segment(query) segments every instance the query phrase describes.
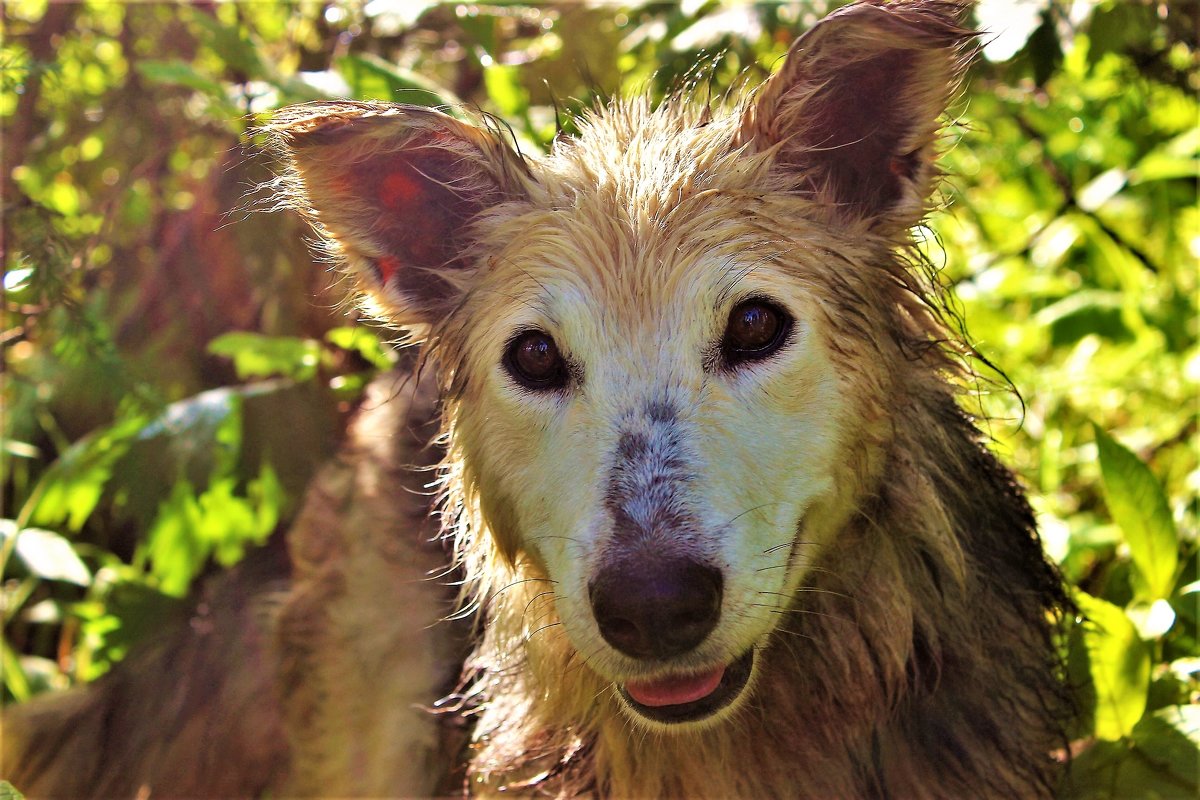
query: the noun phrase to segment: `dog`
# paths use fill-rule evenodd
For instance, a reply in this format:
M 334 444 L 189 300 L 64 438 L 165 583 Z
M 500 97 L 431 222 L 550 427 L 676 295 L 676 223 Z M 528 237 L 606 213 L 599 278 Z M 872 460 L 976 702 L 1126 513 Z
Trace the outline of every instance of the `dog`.
M 399 104 L 340 102 L 287 107 L 264 130 L 287 164 L 278 195 L 309 218 L 327 254 L 345 268 L 369 312 L 421 344 L 425 379 L 392 400 L 379 389 L 349 455 L 319 482 L 290 540 L 291 582 L 250 625 L 262 641 L 255 669 L 262 721 L 279 745 L 226 772 L 222 791 L 298 795 L 413 795 L 440 792 L 568 797 L 1040 797 L 1054 793 L 1069 706 L 1056 642 L 1069 602 L 1041 547 L 1032 513 L 1015 478 L 986 448 L 960 401 L 974 354 L 947 322 L 946 303 L 909 236 L 933 204 L 943 117 L 974 49 L 963 1 L 904 0 L 847 5 L 798 38 L 773 76 L 745 98 L 714 108 L 682 95 L 655 106 L 643 97 L 613 102 L 583 117 L 578 138 L 560 139 L 544 159 L 521 156 L 501 125 Z M 443 588 L 418 579 L 439 563 L 426 508 L 398 490 L 428 481 L 398 466 L 435 458 L 397 431 L 411 416 L 440 419 L 439 518 L 464 581 L 459 602 L 478 622 L 471 633 L 437 633 Z M 136 754 L 113 753 L 132 786 L 158 794 L 204 794 L 218 764 L 210 759 L 188 781 L 153 780 Z M 454 677 L 467 646 L 461 679 L 434 715 L 422 711 Z

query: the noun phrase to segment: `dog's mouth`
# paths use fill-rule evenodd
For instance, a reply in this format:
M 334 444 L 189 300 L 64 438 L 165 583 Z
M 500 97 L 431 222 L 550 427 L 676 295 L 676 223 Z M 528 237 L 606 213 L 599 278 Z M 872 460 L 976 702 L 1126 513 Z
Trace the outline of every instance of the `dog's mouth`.
M 644 680 L 631 680 L 618 687 L 620 695 L 637 714 L 652 721 L 669 724 L 675 724 L 700 721 L 713 715 L 732 704 L 746 688 L 753 670 L 754 653 L 753 649 L 730 664 L 691 674 Z

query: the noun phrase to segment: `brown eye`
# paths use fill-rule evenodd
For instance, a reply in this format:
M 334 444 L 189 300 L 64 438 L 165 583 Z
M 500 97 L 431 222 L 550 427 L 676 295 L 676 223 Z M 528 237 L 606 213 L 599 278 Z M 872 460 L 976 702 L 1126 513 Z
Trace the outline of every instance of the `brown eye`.
M 558 389 L 565 385 L 567 376 L 566 365 L 552 337 L 542 331 L 528 331 L 518 335 L 508 346 L 504 362 L 506 369 L 516 382 L 527 389 L 538 390 Z
M 751 299 L 740 303 L 731 311 L 721 348 L 727 364 L 734 365 L 740 362 L 762 359 L 774 353 L 784 343 L 792 319 L 781 308 L 765 300 Z

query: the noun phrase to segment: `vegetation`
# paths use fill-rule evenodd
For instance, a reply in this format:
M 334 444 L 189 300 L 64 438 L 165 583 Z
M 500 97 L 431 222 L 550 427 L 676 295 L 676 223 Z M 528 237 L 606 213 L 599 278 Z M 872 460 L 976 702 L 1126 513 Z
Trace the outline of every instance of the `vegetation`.
M 765 77 L 794 36 L 837 3 L 728 5 L 702 0 L 610 4 L 426 4 L 394 0 L 160 4 L 8 0 L 0 6 L 5 260 L 0 335 L 5 357 L 0 516 L 3 697 L 10 702 L 95 679 L 133 644 L 177 614 L 196 579 L 214 565 L 229 565 L 285 524 L 370 374 L 395 362 L 384 332 L 348 322 L 325 268 L 310 261 L 298 219 L 247 212 L 272 166 L 255 148 L 253 122 L 283 104 L 335 96 L 481 108 L 508 121 L 526 153 L 546 147 L 572 112 L 618 90 L 663 93 L 686 84 L 698 59 L 711 66 L 699 78 L 712 94 Z M 979 351 L 1004 370 L 975 388 L 996 447 L 1020 472 L 1039 514 L 1046 546 L 1071 585 L 1082 616 L 1064 647 L 1083 713 L 1073 736 L 1074 762 L 1067 797 L 1194 797 L 1200 789 L 1200 598 L 1196 540 L 1200 461 L 1197 450 L 1200 108 L 1199 5 L 1161 0 L 995 0 L 977 9 L 981 23 L 996 27 L 955 108 L 944 195 L 954 214 L 938 214 L 920 232 Z

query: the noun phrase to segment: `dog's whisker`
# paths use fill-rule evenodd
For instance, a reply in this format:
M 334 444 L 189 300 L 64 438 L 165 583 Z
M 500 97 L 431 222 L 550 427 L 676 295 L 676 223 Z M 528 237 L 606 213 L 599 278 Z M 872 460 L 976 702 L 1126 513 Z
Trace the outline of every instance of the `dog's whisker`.
M 763 550 L 761 554 L 769 555 L 780 550 L 814 545 L 817 543 L 807 540 L 797 539 L 783 542 Z
M 515 587 L 534 582 L 543 582 L 553 584 L 557 583 L 549 578 L 537 577 L 527 577 L 521 579 L 515 580 L 502 587 L 491 592 L 488 596 L 488 601 L 493 601 L 503 593 Z
M 854 600 L 851 596 L 841 592 L 820 587 L 810 586 L 801 586 L 793 590 L 793 594 L 764 590 L 758 590 L 756 594 L 780 597 L 789 600 L 794 599 L 794 594 L 799 593 L 813 593 L 830 595 L 850 600 Z
M 836 620 L 840 622 L 856 626 L 859 624 L 856 621 L 850 618 L 840 615 L 827 612 L 820 612 L 807 609 L 787 608 L 782 608 L 765 604 L 750 604 L 751 606 L 765 609 L 770 613 L 780 615 L 787 615 L 810 616 Z
M 530 608 L 534 603 L 543 598 L 548 597 L 553 601 L 555 594 L 551 589 L 537 594 L 532 597 L 526 605 L 523 613 L 527 614 Z
M 533 639 L 537 634 L 543 631 L 559 626 L 563 624 L 560 620 L 555 622 L 549 623 L 534 630 L 524 637 L 524 642 L 527 643 Z
M 777 505 L 786 505 L 781 501 L 774 501 L 770 502 L 765 502 L 745 510 L 736 515 L 727 521 L 723 527 L 727 527 L 735 522 L 742 517 L 746 515 L 770 506 Z
M 809 634 L 804 633 L 781 627 L 776 627 L 773 631 L 773 633 L 788 635 L 814 642 L 818 642 L 817 638 Z
M 530 537 L 529 541 L 534 543 L 551 540 L 562 540 L 586 553 L 586 544 L 574 537 L 554 534 L 545 534 L 538 536 Z

